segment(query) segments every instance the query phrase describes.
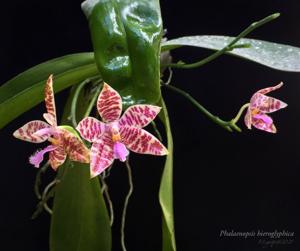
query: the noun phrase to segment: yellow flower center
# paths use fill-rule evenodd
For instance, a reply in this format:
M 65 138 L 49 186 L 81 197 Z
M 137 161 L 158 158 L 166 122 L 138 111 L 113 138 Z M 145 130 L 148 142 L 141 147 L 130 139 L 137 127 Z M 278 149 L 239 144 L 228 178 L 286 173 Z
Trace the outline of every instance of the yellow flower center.
M 120 132 L 119 134 L 119 129 L 117 125 L 113 125 L 111 128 L 112 140 L 114 143 L 120 141 L 121 139 Z
M 121 139 L 120 133 L 114 134 L 113 132 L 112 134 L 112 141 L 115 142 L 122 140 Z
M 251 115 L 253 116 L 257 115 L 259 113 L 259 109 L 255 108 L 253 110 L 252 108 Z
M 49 143 L 50 141 L 52 145 L 59 145 L 59 140 L 51 137 L 50 137 L 48 139 Z

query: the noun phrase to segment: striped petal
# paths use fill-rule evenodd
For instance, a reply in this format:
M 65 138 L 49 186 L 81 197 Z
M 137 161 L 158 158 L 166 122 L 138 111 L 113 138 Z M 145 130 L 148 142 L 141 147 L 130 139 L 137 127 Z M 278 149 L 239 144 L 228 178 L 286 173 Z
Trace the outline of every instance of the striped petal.
M 15 131 L 13 134 L 13 136 L 19 139 L 30 142 L 35 143 L 39 143 L 43 142 L 47 140 L 49 136 L 49 134 L 34 134 L 37 132 L 43 129 L 47 128 L 51 128 L 51 126 L 45 122 L 43 121 L 38 120 L 34 120 L 27 123 L 23 126 Z
M 261 113 L 258 114 L 252 117 L 252 125 L 258 129 L 272 133 L 276 133 L 277 131 L 275 126 L 274 126 L 272 118 L 265 114 Z
M 281 86 L 282 88 L 283 82 L 281 82 L 277 85 L 272 87 L 268 87 L 260 90 L 257 92 L 261 94 L 266 94 L 270 92 L 280 88 Z
M 71 160 L 80 162 L 85 163 L 89 163 L 90 159 L 89 154 L 90 156 L 90 152 L 89 150 L 82 141 L 82 140 L 70 132 L 66 130 L 62 130 L 63 136 L 63 147 L 65 151 L 69 156 L 69 157 Z
M 63 147 L 62 146 L 58 146 L 58 147 L 49 153 L 49 161 L 51 166 L 54 170 L 58 170 L 56 169 L 65 162 L 67 155 Z
M 44 118 L 50 125 L 55 126 L 56 126 L 56 118 L 52 115 L 48 113 L 44 113 L 43 116 Z
M 91 178 L 92 178 L 100 174 L 113 163 L 114 160 L 113 143 L 108 133 L 105 133 L 101 139 L 94 143 L 93 144 L 91 150 L 90 162 L 90 166 Z
M 266 95 L 259 93 L 255 93 L 251 99 L 250 104 L 251 107 L 254 107 L 258 109 L 262 112 L 267 113 L 271 113 L 286 107 L 287 105 L 287 104 L 275 98 L 266 96 Z
M 55 102 L 54 98 L 53 85 L 53 75 L 50 75 L 46 83 L 45 90 L 45 103 L 48 115 L 49 114 L 50 114 L 52 123 L 48 122 L 53 126 L 57 125 L 56 112 Z
M 142 128 L 149 124 L 152 120 L 154 120 L 158 113 L 160 112 L 161 108 L 157 106 L 149 105 L 134 105 L 130 107 L 129 107 L 122 116 L 119 122 L 120 127 L 121 126 L 133 126 L 137 127 Z
M 76 129 L 77 129 L 82 137 L 86 140 L 90 142 L 93 142 L 100 138 L 103 133 L 104 133 L 105 129 L 105 124 L 96 119 L 92 117 L 88 117 L 81 120 Z
M 111 87 L 108 84 L 104 83 L 103 88 L 98 98 L 97 104 L 97 108 L 100 115 L 104 122 L 112 122 L 118 120 L 121 114 L 122 110 L 122 100 L 120 96 L 117 91 L 116 91 Z
M 125 126 L 124 126 L 120 128 L 120 132 L 122 140 L 122 141 L 126 146 L 128 149 L 134 152 L 139 153 L 145 154 L 160 155 L 164 155 L 168 154 L 168 151 L 160 141 L 151 134 L 144 130 L 140 128 Z

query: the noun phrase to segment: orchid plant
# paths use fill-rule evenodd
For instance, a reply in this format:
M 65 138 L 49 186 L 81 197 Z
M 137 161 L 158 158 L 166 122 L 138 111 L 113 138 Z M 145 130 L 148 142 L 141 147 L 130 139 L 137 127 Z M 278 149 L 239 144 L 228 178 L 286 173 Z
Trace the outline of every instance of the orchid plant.
M 128 202 L 133 190 L 133 184 L 129 159 L 130 152 L 166 157 L 160 185 L 159 200 L 162 212 L 163 251 L 176 251 L 173 205 L 173 141 L 167 107 L 161 94 L 161 87 L 173 91 L 188 99 L 195 107 L 212 121 L 230 132 L 242 132 L 238 123 L 245 110 L 245 127 L 249 129 L 253 126 L 266 132 L 273 133 L 277 131 L 272 119 L 268 114 L 285 108 L 287 104 L 266 94 L 282 87 L 282 83 L 272 87 L 266 87 L 254 93 L 249 102 L 242 106 L 236 116 L 229 120 L 223 120 L 210 112 L 188 93 L 172 85 L 172 68 L 188 69 L 203 66 L 226 53 L 244 58 L 278 70 L 300 72 L 300 49 L 291 46 L 243 38 L 259 27 L 279 17 L 278 12 L 250 25 L 236 37 L 216 36 L 195 36 L 172 39 L 162 38 L 163 34 L 160 9 L 158 0 L 138 0 L 116 1 L 86 0 L 81 6 L 88 20 L 94 49 L 93 53 L 82 53 L 70 55 L 48 61 L 24 72 L 0 87 L 0 128 L 4 126 L 45 99 L 46 111 L 43 115 L 45 121 L 35 120 L 28 122 L 13 133 L 16 138 L 33 143 L 42 143 L 48 141 L 50 144 L 30 157 L 29 162 L 35 167 L 40 169 L 37 174 L 35 188 L 39 203 L 35 217 L 45 209 L 51 214 L 50 250 L 111 251 L 111 227 L 115 216 L 106 181 L 107 174 L 116 159 L 126 163 L 130 188 L 125 200 L 121 224 L 121 240 L 122 250 L 126 251 L 125 236 L 125 221 Z M 183 46 L 192 46 L 215 50 L 210 56 L 194 63 L 172 62 L 170 51 Z M 72 86 L 61 123 L 58 123 L 54 98 L 54 93 Z M 54 181 L 47 185 L 41 196 L 39 191 L 41 174 L 49 165 L 58 173 Z M 163 139 L 156 125 L 156 117 L 164 124 L 167 146 L 162 145 Z M 151 125 L 156 134 L 155 136 L 142 128 Z M 45 153 L 49 153 L 49 160 L 41 167 Z M 48 206 L 53 196 L 53 207 Z M 163 76 L 169 75 L 169 79 L 164 81 Z M 96 109 L 95 118 L 90 114 Z

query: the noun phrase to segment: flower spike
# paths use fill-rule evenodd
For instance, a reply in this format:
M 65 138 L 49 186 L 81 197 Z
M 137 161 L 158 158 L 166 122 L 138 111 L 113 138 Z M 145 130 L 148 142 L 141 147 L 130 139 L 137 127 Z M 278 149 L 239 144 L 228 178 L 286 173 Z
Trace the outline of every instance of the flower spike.
M 245 116 L 245 123 L 248 129 L 251 129 L 252 125 L 258 129 L 266 131 L 272 133 L 276 133 L 277 131 L 275 126 L 271 117 L 266 114 L 271 113 L 287 107 L 287 104 L 275 98 L 264 95 L 279 88 L 284 84 L 282 82 L 277 85 L 272 87 L 265 88 L 258 91 L 252 96 L 250 102 L 247 112 Z
M 128 108 L 120 119 L 122 108 L 122 100 L 118 92 L 105 83 L 97 101 L 97 108 L 103 122 L 91 117 L 84 118 L 78 125 L 77 129 L 80 133 L 82 137 L 92 143 L 91 154 L 91 168 L 90 166 L 91 177 L 94 177 L 100 174 L 113 163 L 114 159 L 118 159 L 124 162 L 129 154 L 129 150 L 138 153 L 155 155 L 159 156 L 168 154 L 167 150 L 159 140 L 142 128 L 149 124 L 153 120 L 155 119 L 161 108 L 153 105 L 135 105 Z

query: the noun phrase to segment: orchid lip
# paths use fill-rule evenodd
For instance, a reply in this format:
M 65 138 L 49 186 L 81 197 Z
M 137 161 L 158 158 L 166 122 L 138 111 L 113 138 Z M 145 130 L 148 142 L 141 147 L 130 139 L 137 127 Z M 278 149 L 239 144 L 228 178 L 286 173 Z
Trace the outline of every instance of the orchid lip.
M 44 158 L 44 154 L 48 152 L 50 152 L 56 149 L 58 147 L 51 145 L 47 146 L 47 147 L 43 149 L 38 151 L 32 155 L 29 159 L 30 164 L 34 165 L 37 168 L 39 168 L 40 163 L 42 162 Z
M 114 158 L 117 159 L 118 159 L 123 162 L 126 161 L 126 157 L 128 156 L 129 152 L 124 144 L 120 142 L 116 142 L 116 144 L 115 142 L 113 148 L 114 154 Z

